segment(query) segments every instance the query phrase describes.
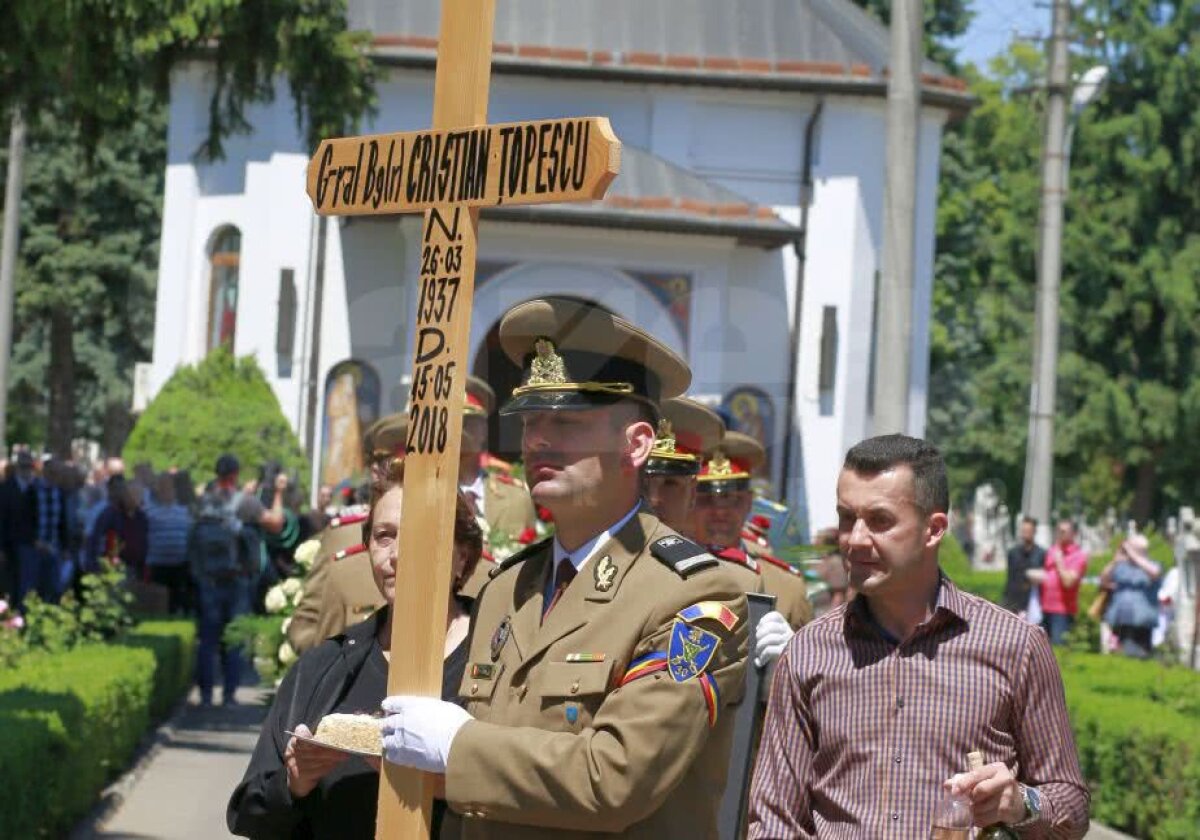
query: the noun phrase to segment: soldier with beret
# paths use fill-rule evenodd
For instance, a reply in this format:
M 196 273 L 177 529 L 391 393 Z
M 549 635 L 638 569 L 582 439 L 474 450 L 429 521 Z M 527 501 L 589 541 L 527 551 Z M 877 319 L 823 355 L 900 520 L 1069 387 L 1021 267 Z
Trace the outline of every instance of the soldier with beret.
M 776 597 L 776 609 L 791 629 L 796 629 L 811 620 L 813 613 L 802 574 L 783 561 L 761 549 L 750 552 L 743 537 L 743 528 L 754 501 L 750 486 L 752 474 L 765 462 L 765 451 L 760 443 L 750 436 L 736 432 L 726 432 L 719 446 L 710 453 L 699 476 L 696 512 L 697 532 L 703 542 L 711 547 L 718 556 L 740 563 L 755 562 L 762 576 L 764 591 Z
M 485 555 L 479 562 L 473 575 L 464 585 L 461 594 L 468 598 L 475 599 L 495 566 L 489 547 L 514 543 L 522 533 L 535 527 L 538 518 L 525 483 L 512 474 L 511 466 L 486 451 L 488 419 L 494 410 L 495 398 L 493 389 L 480 377 L 468 376 L 466 386 L 462 438 L 459 463 L 459 487 L 485 528 Z
M 503 351 L 524 369 L 523 381 L 502 411 L 518 415 L 523 422 L 522 449 L 533 500 L 553 513 L 557 534 L 503 561 L 476 604 L 468 662 L 461 688 L 466 709 L 428 697 L 396 696 L 385 699 L 384 748 L 389 761 L 444 775 L 445 793 L 451 808 L 465 816 L 463 838 L 571 838 L 604 831 L 634 838 L 713 837 L 730 754 L 734 706 L 743 694 L 747 653 L 746 598 L 729 567 L 667 526 L 640 503 L 640 473 L 654 445 L 659 402 L 684 392 L 691 376 L 685 362 L 652 337 L 600 307 L 575 300 L 533 300 L 510 309 L 500 324 Z

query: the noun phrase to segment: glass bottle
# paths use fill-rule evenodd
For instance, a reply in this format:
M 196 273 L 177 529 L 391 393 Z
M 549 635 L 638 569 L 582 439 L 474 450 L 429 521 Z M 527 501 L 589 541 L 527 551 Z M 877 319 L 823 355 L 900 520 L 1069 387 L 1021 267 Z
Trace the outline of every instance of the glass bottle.
M 932 840 L 969 840 L 973 822 L 973 813 L 971 800 L 968 796 L 948 790 L 935 810 L 929 837 Z
M 981 829 L 976 836 L 976 840 L 1018 840 L 1018 835 L 1009 827 L 1002 823 L 995 823 Z M 969 770 L 974 771 L 983 767 L 984 763 L 982 755 L 979 751 L 973 751 L 968 754 Z

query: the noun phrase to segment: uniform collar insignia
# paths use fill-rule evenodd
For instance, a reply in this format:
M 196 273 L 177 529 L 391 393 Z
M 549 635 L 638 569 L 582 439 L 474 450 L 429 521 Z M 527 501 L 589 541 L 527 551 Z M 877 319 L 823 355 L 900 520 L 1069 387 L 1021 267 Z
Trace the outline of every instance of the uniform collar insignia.
M 611 555 L 604 555 L 594 567 L 594 582 L 596 591 L 606 592 L 612 587 L 618 568 L 612 560 Z

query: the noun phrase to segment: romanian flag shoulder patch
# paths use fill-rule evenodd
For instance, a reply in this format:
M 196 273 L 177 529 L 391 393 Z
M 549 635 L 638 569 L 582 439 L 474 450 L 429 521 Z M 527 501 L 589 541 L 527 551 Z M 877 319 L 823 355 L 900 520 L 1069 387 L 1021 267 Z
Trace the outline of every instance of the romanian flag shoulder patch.
M 703 619 L 710 619 L 719 623 L 728 631 L 732 631 L 739 621 L 738 616 L 733 611 L 723 604 L 715 601 L 704 601 L 692 605 L 678 612 L 677 616 L 686 622 L 691 623 Z

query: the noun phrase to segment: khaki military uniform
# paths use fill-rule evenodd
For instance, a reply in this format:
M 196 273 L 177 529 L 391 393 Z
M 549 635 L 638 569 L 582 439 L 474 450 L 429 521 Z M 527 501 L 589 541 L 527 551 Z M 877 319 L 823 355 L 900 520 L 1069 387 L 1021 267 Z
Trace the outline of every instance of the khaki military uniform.
M 287 630 L 287 639 L 297 653 L 301 653 L 315 646 L 328 636 L 318 635 L 318 624 L 330 569 L 335 555 L 363 542 L 362 525 L 366 518 L 365 511 L 339 515 L 319 534 L 320 545 L 304 585 L 303 594 Z
M 317 623 L 317 639 L 323 640 L 342 633 L 345 629 L 364 620 L 385 603 L 385 599 L 377 587 L 372 573 L 370 556 L 365 549 L 359 552 L 331 562 Z
M 744 541 L 746 553 L 758 562 L 763 584 L 763 591 L 776 597 L 775 610 L 782 614 L 794 630 L 798 629 L 813 619 L 813 609 L 808 597 L 807 587 L 802 574 L 794 569 L 784 561 L 764 552 L 755 554 L 749 541 Z
M 490 533 L 503 534 L 506 540 L 514 539 L 528 528 L 533 528 L 536 523 L 536 511 L 526 485 L 516 478 L 498 471 L 490 471 L 484 480 L 484 492 L 483 509 Z M 460 594 L 473 600 L 477 598 L 496 566 L 495 561 L 482 556 L 476 568 L 460 590 Z
M 491 472 L 484 481 L 485 494 L 484 503 L 484 515 L 491 530 L 501 532 L 514 539 L 526 529 L 534 527 L 536 523 L 536 511 L 527 486 L 517 478 L 497 472 Z
M 631 838 L 715 838 L 718 808 L 730 757 L 734 705 L 740 701 L 744 688 L 748 635 L 745 587 L 730 565 L 719 562 L 642 510 L 596 551 L 542 622 L 542 605 L 553 557 L 552 541 L 537 544 L 504 563 L 476 605 L 468 662 L 460 691 L 472 716 L 454 738 L 446 774 L 446 796 L 452 808 L 465 815 L 463 838 L 572 838 L 610 831 Z M 695 641 L 694 629 L 710 634 L 717 644 L 711 659 L 694 677 L 679 681 L 680 634 Z M 722 617 L 684 620 L 677 613 L 699 603 Z

